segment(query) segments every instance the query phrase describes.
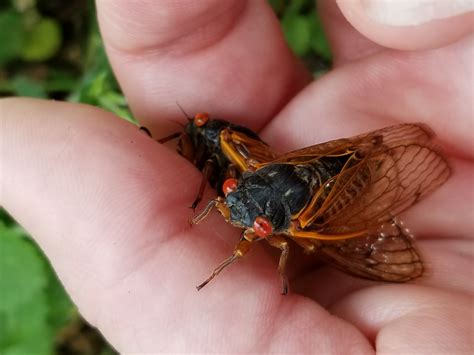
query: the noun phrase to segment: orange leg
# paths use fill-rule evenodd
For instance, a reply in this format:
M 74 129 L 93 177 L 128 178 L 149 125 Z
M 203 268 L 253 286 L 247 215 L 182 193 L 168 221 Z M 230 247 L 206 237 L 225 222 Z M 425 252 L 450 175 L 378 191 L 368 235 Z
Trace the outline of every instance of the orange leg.
M 230 265 L 238 259 L 244 256 L 250 250 L 251 242 L 245 239 L 241 239 L 235 248 L 232 256 L 223 261 L 219 266 L 215 268 L 211 275 L 203 282 L 196 287 L 198 291 L 206 285 L 225 268 Z
M 266 239 L 271 246 L 278 248 L 282 251 L 279 260 L 278 271 L 280 275 L 282 283 L 282 289 L 281 294 L 285 296 L 288 292 L 288 279 L 286 273 L 286 265 L 289 253 L 289 246 L 287 241 L 282 236 L 276 235 L 272 235 L 266 238 Z

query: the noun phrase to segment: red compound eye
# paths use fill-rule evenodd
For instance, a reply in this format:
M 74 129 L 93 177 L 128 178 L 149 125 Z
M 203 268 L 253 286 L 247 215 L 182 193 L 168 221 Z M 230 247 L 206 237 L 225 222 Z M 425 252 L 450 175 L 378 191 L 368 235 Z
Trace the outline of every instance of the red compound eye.
M 254 231 L 256 235 L 262 238 L 264 238 L 272 234 L 273 229 L 271 223 L 266 217 L 260 216 L 255 219 L 253 226 Z
M 231 192 L 235 191 L 237 187 L 238 183 L 238 180 L 234 178 L 229 178 L 225 180 L 222 187 L 222 190 L 225 196 L 226 196 Z
M 196 126 L 201 127 L 205 125 L 208 122 L 209 118 L 209 114 L 207 113 L 197 113 L 194 118 L 194 122 Z

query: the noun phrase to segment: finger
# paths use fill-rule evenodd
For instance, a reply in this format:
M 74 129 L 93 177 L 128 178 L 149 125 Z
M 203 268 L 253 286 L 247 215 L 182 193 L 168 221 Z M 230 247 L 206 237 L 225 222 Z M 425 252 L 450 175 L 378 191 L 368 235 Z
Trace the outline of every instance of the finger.
M 355 325 L 375 342 L 377 350 L 384 353 L 408 353 L 431 354 L 439 352 L 448 353 L 469 353 L 473 346 L 472 339 L 473 326 L 472 321 L 473 313 L 471 296 L 449 292 L 430 287 L 416 286 L 385 285 L 375 288 L 370 288 L 356 292 L 332 307 L 334 313 Z
M 352 26 L 343 15 L 337 3 L 333 0 L 323 0 L 317 2 L 318 8 L 325 31 L 328 38 L 333 56 L 333 66 L 337 67 L 351 61 L 371 55 L 384 49 L 384 48 L 366 37 Z
M 3 167 L 6 173 L 0 177 L 1 204 L 31 232 L 48 256 L 81 312 L 89 321 L 98 326 L 111 343 L 121 352 L 235 351 L 278 351 L 307 352 L 314 348 L 325 354 L 335 347 L 343 352 L 354 350 L 364 353 L 370 352 L 370 346 L 355 328 L 331 316 L 322 308 L 303 298 L 291 295 L 283 300 L 279 294 L 278 276 L 268 257 L 256 248 L 243 263 L 226 271 L 226 275 L 198 293 L 193 286 L 210 270 L 210 265 L 228 254 L 232 247 L 223 240 L 222 235 L 230 231 L 222 219 L 189 231 L 186 222 L 190 213 L 187 207 L 194 196 L 195 190 L 189 183 L 199 176 L 195 168 L 141 133 L 133 126 L 117 119 L 108 113 L 82 105 L 14 99 L 0 101 L 0 118 L 4 135 Z M 307 330 L 289 338 L 295 328 Z
M 122 0 L 103 0 L 97 2 L 99 22 L 109 57 L 121 85 L 137 118 L 144 124 L 157 127 L 165 125 L 166 121 L 180 116 L 176 101 L 189 112 L 209 111 L 218 116 L 258 129 L 310 80 L 309 75 L 291 53 L 283 39 L 277 19 L 265 1 L 242 1 L 238 0 L 224 1 L 143 1 L 139 3 Z
M 105 112 L 88 106 L 20 99 L 0 100 L 0 115 L 5 131 L 2 131 L 3 141 L 2 162 L 5 173 L 1 181 L 3 195 L 1 202 L 26 229 L 39 238 L 39 242 L 60 267 L 70 271 L 73 265 L 73 278 L 83 278 L 93 273 L 99 279 L 109 277 L 113 279 L 129 269 L 131 264 L 140 262 L 139 257 L 153 241 L 138 237 L 151 228 L 157 228 L 164 237 L 182 232 L 185 228 L 189 212 L 185 201 L 195 192 L 188 181 L 176 177 L 185 175 L 196 179 L 200 174 L 170 151 L 158 145 L 139 131 L 136 127 Z M 100 267 L 100 258 L 112 257 L 116 254 L 122 254 L 123 260 L 115 265 L 115 277 Z
M 456 41 L 470 33 L 474 30 L 474 3 L 470 1 L 456 0 L 451 1 L 423 0 L 412 1 L 394 0 L 358 0 L 354 1 L 341 0 L 337 2 L 346 19 L 362 34 L 376 43 L 386 47 L 405 50 L 416 50 L 441 47 Z

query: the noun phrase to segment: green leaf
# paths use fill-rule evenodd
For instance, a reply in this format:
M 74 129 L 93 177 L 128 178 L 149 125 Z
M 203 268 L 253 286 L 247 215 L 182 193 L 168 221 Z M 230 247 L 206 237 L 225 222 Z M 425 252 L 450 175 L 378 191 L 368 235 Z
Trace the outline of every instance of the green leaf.
M 302 56 L 306 54 L 310 48 L 311 42 L 311 29 L 313 18 L 310 16 L 304 16 L 291 12 L 287 12 L 284 16 L 281 23 L 283 29 L 284 35 L 290 47 L 297 56 Z
M 23 355 L 28 354 L 43 355 L 47 355 L 52 353 L 54 342 L 54 335 L 51 328 L 47 322 L 48 308 L 44 293 L 40 293 L 34 297 L 13 312 L 12 311 L 6 312 L 0 311 L 0 344 L 0 353 L 3 355 Z
M 33 245 L 24 236 L 19 228 L 9 228 L 0 222 L 0 290 L 2 291 L 0 295 L 0 311 L 8 312 L 21 306 L 37 296 L 43 291 L 48 282 L 43 261 L 40 255 Z
M 311 43 L 311 48 L 318 54 L 326 60 L 330 60 L 332 57 L 332 55 L 328 40 L 327 39 L 319 16 L 317 16 L 313 22 L 312 20 L 311 33 L 312 38 Z
M 312 0 L 291 0 L 293 1 L 288 1 L 287 6 L 286 12 L 289 12 L 294 14 L 301 13 L 304 8 L 308 6 L 308 2 L 310 7 L 310 8 L 314 7 L 313 2 Z
M 53 334 L 47 318 L 49 310 L 46 297 L 45 290 L 48 280 L 43 259 L 33 244 L 26 238 L 22 229 L 15 226 L 7 227 L 0 222 L 0 288 L 1 292 L 0 297 L 0 353 L 5 355 L 36 354 L 50 354 L 53 346 Z
M 20 55 L 24 41 L 24 35 L 21 15 L 12 10 L 9 10 L 0 12 L 0 65 L 18 57 Z
M 98 74 L 92 82 L 90 86 L 88 91 L 88 95 L 93 97 L 98 98 L 105 92 L 106 92 L 109 87 L 109 83 L 107 72 L 103 72 L 99 74 Z
M 278 15 L 282 9 L 284 4 L 283 5 L 282 0 L 267 0 L 268 3 L 273 9 Z
M 6 210 L 0 207 L 0 226 L 2 223 L 6 226 L 16 225 L 16 223 L 15 221 Z M 0 271 L 1 273 L 1 269 Z
M 126 105 L 126 101 L 123 95 L 112 91 L 110 91 L 103 95 L 98 98 L 98 102 L 99 106 L 103 108 L 112 112 L 118 116 L 132 123 L 138 123 L 131 114 Z
M 30 33 L 29 31 L 21 56 L 23 60 L 30 61 L 44 61 L 54 56 L 60 47 L 62 39 L 61 27 L 56 20 L 49 18 L 42 18 L 34 27 Z
M 47 94 L 44 87 L 42 83 L 33 79 L 21 75 L 16 77 L 12 81 L 12 85 L 16 95 L 23 96 L 41 98 L 46 98 Z
M 57 277 L 52 268 L 48 267 L 49 271 L 49 283 L 46 291 L 48 306 L 49 306 L 48 321 L 49 325 L 56 331 L 62 328 L 67 324 L 72 321 L 76 313 L 76 309 L 70 299 Z
M 45 84 L 45 88 L 47 92 L 56 91 L 64 91 L 69 92 L 73 90 L 76 86 L 78 80 L 76 75 L 70 72 L 60 69 L 50 68 L 49 76 Z

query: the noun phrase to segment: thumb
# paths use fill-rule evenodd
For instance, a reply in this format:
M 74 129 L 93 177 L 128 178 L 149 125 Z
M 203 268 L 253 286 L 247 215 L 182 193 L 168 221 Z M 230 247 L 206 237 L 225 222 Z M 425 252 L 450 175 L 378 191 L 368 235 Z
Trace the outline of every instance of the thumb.
M 357 30 L 370 39 L 383 46 L 403 50 L 416 50 L 440 47 L 456 41 L 474 30 L 474 1 L 470 0 L 358 0 L 351 1 L 345 0 L 337 0 L 338 5 L 346 18 Z

